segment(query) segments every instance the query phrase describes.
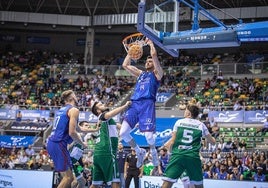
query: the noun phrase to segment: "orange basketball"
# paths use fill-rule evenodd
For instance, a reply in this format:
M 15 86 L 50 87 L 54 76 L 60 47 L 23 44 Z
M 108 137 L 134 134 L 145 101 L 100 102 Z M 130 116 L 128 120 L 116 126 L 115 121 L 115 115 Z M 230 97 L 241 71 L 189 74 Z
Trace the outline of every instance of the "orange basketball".
M 131 59 L 136 60 L 140 59 L 141 58 L 143 54 L 143 50 L 142 46 L 141 46 L 138 44 L 132 44 L 129 48 L 128 53 L 131 58 Z

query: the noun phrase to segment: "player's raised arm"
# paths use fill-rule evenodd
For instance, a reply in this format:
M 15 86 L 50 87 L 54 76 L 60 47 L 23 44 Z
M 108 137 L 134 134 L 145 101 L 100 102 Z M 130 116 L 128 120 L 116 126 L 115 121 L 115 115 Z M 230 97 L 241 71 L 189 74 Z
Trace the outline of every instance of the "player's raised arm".
M 131 59 L 129 53 L 125 58 L 125 59 L 122 65 L 124 69 L 130 73 L 132 75 L 136 77 L 137 77 L 141 74 L 142 70 L 141 70 L 136 67 L 132 65 L 131 64 Z
M 160 64 L 158 57 L 157 52 L 152 41 L 150 40 L 148 40 L 147 43 L 150 47 L 150 53 L 153 60 L 154 68 L 154 72 L 158 80 L 161 80 L 163 76 L 163 70 Z
M 106 113 L 105 113 L 104 117 L 105 119 L 109 119 L 113 117 L 126 109 L 131 105 L 131 101 L 127 101 L 125 104 L 110 111 Z
M 172 147 L 176 139 L 176 132 L 172 132 L 172 137 L 163 145 L 166 149 L 167 147 L 167 149 L 170 153 L 172 149 Z
M 69 118 L 70 116 L 69 129 L 69 135 L 71 136 L 73 140 L 80 144 L 85 148 L 87 147 L 83 142 L 81 139 L 81 138 L 76 131 L 77 120 L 79 115 L 79 110 L 76 108 L 71 108 L 68 113 Z
M 205 137 L 209 143 L 214 144 L 212 145 L 216 144 L 216 141 L 214 137 L 213 138 L 211 134 L 206 135 Z

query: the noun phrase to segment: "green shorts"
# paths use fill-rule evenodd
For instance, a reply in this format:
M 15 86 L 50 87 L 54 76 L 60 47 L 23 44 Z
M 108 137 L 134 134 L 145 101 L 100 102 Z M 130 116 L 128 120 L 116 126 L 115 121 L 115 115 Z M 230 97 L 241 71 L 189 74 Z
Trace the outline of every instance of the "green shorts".
M 120 182 L 120 177 L 118 169 L 117 160 L 115 160 L 115 158 L 111 156 L 98 156 L 94 155 L 93 158 L 93 164 L 92 183 L 94 185 L 102 185 L 103 183 L 107 183 L 107 185 L 109 185 L 113 182 Z
M 189 177 L 191 183 L 196 184 L 202 184 L 203 180 L 202 168 L 202 164 L 200 158 L 192 158 L 185 156 L 176 156 L 172 155 L 169 162 L 165 172 L 165 177 L 162 179 L 169 182 L 173 182 L 173 183 L 177 182 L 177 180 L 182 174 L 185 171 Z

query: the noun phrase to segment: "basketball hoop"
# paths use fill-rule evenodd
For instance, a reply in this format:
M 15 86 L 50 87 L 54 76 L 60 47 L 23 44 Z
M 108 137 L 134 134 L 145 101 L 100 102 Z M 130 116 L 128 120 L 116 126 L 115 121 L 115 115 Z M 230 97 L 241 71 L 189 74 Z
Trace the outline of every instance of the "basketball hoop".
M 143 54 L 143 47 L 147 45 L 146 42 L 146 37 L 141 33 L 135 33 L 125 37 L 122 41 L 122 43 L 126 51 L 133 60 L 137 60 L 141 58 Z

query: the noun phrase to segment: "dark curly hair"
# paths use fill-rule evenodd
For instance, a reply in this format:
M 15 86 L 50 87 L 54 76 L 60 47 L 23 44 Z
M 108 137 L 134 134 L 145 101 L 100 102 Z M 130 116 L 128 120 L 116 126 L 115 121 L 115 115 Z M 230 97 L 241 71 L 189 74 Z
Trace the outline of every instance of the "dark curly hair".
M 96 105 L 100 102 L 95 102 L 92 107 L 91 109 L 92 113 L 96 116 L 98 116 L 97 108 Z

